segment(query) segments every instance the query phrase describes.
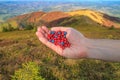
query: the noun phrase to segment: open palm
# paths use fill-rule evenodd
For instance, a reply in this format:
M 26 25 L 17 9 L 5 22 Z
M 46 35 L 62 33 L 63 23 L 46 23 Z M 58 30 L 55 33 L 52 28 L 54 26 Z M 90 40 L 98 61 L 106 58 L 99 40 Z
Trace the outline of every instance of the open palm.
M 66 27 L 54 27 L 50 29 L 53 31 L 66 31 L 67 33 L 66 37 L 70 43 L 71 44 L 70 48 L 67 48 L 63 49 L 58 46 L 55 45 L 47 40 L 47 34 L 49 34 L 50 30 L 48 30 L 48 28 L 44 26 L 40 27 L 39 27 L 36 33 L 36 34 L 41 42 L 56 52 L 60 55 L 68 58 L 81 58 L 86 57 L 86 46 L 87 44 L 85 40 L 87 39 L 81 34 L 81 33 L 76 30 L 72 28 Z

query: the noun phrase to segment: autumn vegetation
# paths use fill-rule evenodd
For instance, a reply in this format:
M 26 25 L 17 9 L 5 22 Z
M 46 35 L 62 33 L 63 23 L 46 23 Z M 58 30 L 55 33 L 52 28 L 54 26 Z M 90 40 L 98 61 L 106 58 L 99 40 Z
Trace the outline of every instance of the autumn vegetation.
M 66 27 L 68 26 L 76 29 L 82 33 L 83 33 L 85 37 L 89 38 L 100 39 L 114 39 L 119 40 L 120 38 L 120 29 L 117 29 L 112 26 L 109 28 L 104 25 L 102 25 L 99 23 L 97 23 L 89 17 L 81 15 L 73 15 L 75 16 L 68 17 L 66 18 L 53 21 L 49 24 L 41 20 L 39 24 L 36 24 L 23 21 L 21 24 L 23 25 L 23 28 L 19 27 L 18 22 L 16 24 L 16 21 L 3 23 L 0 24 L 1 25 L 5 27 L 5 31 L 0 31 L 0 80 L 119 80 L 120 78 L 120 63 L 116 62 L 108 62 L 99 60 L 85 59 L 69 59 L 62 57 L 58 55 L 53 51 L 49 48 L 40 42 L 36 36 L 35 33 L 37 26 L 35 25 L 42 25 L 46 23 L 48 28 L 53 27 L 49 25 L 62 26 Z M 0 30 L 1 30 L 1 26 L 0 25 Z

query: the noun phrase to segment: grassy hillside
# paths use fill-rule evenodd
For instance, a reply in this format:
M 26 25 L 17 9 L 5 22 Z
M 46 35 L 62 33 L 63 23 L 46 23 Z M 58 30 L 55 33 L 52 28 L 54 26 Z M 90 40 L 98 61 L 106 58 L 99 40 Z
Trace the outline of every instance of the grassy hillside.
M 111 16 L 110 16 L 107 14 L 99 12 L 93 10 L 87 9 L 81 9 L 83 10 L 79 10 L 68 12 L 66 12 L 72 16 L 79 15 L 83 15 L 88 17 L 94 21 L 102 25 L 106 25 L 104 26 L 109 27 L 113 26 L 117 28 L 119 28 L 119 25 L 118 25 L 120 22 L 120 18 L 115 17 Z M 116 25 L 116 23 L 117 23 L 117 24 Z
M 120 63 L 106 62 L 97 60 L 83 59 L 76 60 L 72 59 L 67 59 L 62 57 L 58 55 L 53 51 L 41 43 L 37 38 L 34 31 L 32 30 L 24 30 L 26 31 L 21 31 L 5 32 L 1 32 L 0 35 L 0 80 L 10 80 L 12 75 L 14 75 L 15 71 L 22 68 L 22 64 L 28 62 L 32 61 L 36 63 L 40 68 L 40 70 L 39 72 L 42 77 L 46 79 L 44 80 L 119 80 L 120 78 Z M 85 18 L 85 17 L 82 18 L 76 17 L 80 19 L 79 20 L 78 22 L 72 22 L 74 23 L 69 22 L 71 19 L 68 19 L 68 22 L 64 21 L 59 24 L 60 25 L 72 26 L 74 28 L 78 30 L 83 33 L 86 37 L 91 38 L 97 38 L 116 39 L 120 39 L 120 30 L 112 28 L 110 29 L 98 26 L 100 25 L 89 21 L 89 18 Z M 85 23 L 81 21 L 83 21 L 84 18 L 86 21 Z M 95 26 L 92 25 L 94 24 Z M 79 22 L 80 20 L 80 24 Z M 88 20 L 88 24 L 87 22 Z
M 43 11 L 34 12 L 30 13 L 17 16 L 9 19 L 5 22 L 4 21 L 1 25 L 0 23 L 0 32 L 10 31 L 8 29 L 9 26 L 3 26 L 7 23 L 11 25 L 11 28 L 16 27 L 17 27 L 17 29 L 21 30 L 26 29 L 30 29 L 34 28 L 34 26 L 40 25 L 55 26 L 59 24 L 61 25 L 63 24 L 65 25 L 67 21 L 68 24 L 68 18 L 69 20 L 70 25 L 72 22 L 72 26 L 75 25 L 75 26 L 77 25 L 78 27 L 78 24 L 83 26 L 87 24 L 85 23 L 89 24 L 87 26 L 91 25 L 91 26 L 93 25 L 97 27 L 97 26 L 101 26 L 102 24 L 102 26 L 110 28 L 111 27 L 120 28 L 120 18 L 115 17 L 107 15 L 107 14 L 92 10 L 86 9 L 80 9 L 82 10 L 78 10 L 69 12 L 56 11 L 50 12 L 41 12 Z M 16 25 L 15 27 L 14 25 L 15 23 Z M 32 28 L 27 28 L 30 27 Z M 64 23 L 63 21 L 64 19 Z M 85 16 L 87 17 L 84 17 Z M 14 21 L 14 24 L 13 23 Z M 16 31 L 16 28 L 15 29 Z
M 102 13 L 96 12 L 88 9 L 85 9 L 81 10 L 69 12 L 66 12 L 69 14 L 73 16 L 76 15 L 84 15 L 89 17 L 93 20 L 97 22 L 102 24 L 102 21 L 104 21 L 104 18 Z

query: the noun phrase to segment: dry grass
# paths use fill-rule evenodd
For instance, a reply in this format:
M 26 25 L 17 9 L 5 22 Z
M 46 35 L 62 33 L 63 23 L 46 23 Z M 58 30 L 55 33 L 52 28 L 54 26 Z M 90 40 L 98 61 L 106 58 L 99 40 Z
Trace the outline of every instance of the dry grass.
M 119 63 L 105 62 L 97 60 L 84 59 L 80 60 L 72 60 L 64 58 L 58 55 L 53 51 L 41 43 L 37 38 L 35 34 L 36 33 L 31 30 L 27 30 L 29 31 L 17 31 L 0 33 L 0 78 L 3 80 L 10 80 L 12 75 L 14 74 L 15 70 L 19 70 L 17 69 L 21 68 L 22 63 L 32 61 L 38 64 L 39 65 L 41 70 L 40 71 L 41 76 L 45 78 L 47 80 L 104 80 L 102 79 L 109 80 L 119 80 L 120 78 L 120 74 L 119 76 L 120 71 L 120 67 L 119 69 L 120 64 Z M 92 29 L 86 29 L 78 27 L 75 27 L 76 29 L 80 31 L 86 36 L 90 38 L 107 38 L 107 35 L 115 35 L 111 38 L 115 37 L 120 40 L 120 36 L 118 36 L 119 30 L 109 30 L 105 29 L 99 30 L 96 29 L 96 33 L 97 34 L 93 35 Z
M 91 19 L 101 24 L 103 24 L 103 21 L 105 21 L 102 14 L 91 10 L 78 10 L 78 11 L 66 12 L 69 14 L 73 16 L 78 15 L 82 15 L 90 17 Z

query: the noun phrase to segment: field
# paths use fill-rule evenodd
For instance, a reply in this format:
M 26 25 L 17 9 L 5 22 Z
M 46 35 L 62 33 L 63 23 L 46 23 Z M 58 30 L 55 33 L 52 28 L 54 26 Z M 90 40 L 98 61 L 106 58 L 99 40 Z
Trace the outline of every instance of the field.
M 115 29 L 115 25 L 109 26 L 103 25 L 104 17 L 106 21 L 106 17 L 100 13 L 94 12 L 94 9 L 95 10 L 111 15 L 109 19 L 113 18 L 112 16 L 118 17 L 120 18 L 120 10 L 119 12 L 120 6 L 120 1 L 109 1 L 98 0 L 90 2 L 89 0 L 60 0 L 47 0 L 39 0 L 35 1 L 27 0 L 18 1 L 18 0 L 13 1 L 9 1 L 3 0 L 4 1 L 0 1 L 0 80 L 120 80 L 120 62 L 108 62 L 99 60 L 87 59 L 68 59 L 60 56 L 49 48 L 40 42 L 35 34 L 36 25 L 41 25 L 45 24 L 46 25 L 50 28 L 50 26 L 69 26 L 81 32 L 85 37 L 95 39 L 109 39 L 120 40 L 120 29 Z M 40 17 L 36 17 L 37 15 L 33 15 L 33 13 L 30 17 L 29 14 L 25 18 L 19 17 L 18 19 L 11 21 L 5 21 L 15 16 L 33 12 L 37 12 L 39 11 L 49 12 L 54 11 L 63 11 L 67 13 L 68 11 L 72 11 L 72 12 L 68 14 L 74 15 L 70 17 L 62 19 L 54 20 L 49 23 L 43 20 L 39 21 Z M 119 25 L 118 18 L 114 18 L 112 21 Z M 50 18 L 52 19 L 57 17 L 55 13 L 55 16 L 48 16 L 48 20 Z M 78 11 L 76 14 L 75 10 L 79 10 L 79 9 L 84 9 L 81 13 Z M 86 11 L 84 12 L 85 9 L 92 9 L 93 11 L 93 12 L 92 12 L 88 10 L 88 14 Z M 33 23 L 29 22 L 26 21 L 32 20 L 34 21 Z M 37 19 L 39 22 L 35 22 Z M 41 77 L 45 79 L 40 79 Z M 117 22 L 114 20 L 118 20 Z M 102 22 L 100 21 L 103 20 Z M 22 27 L 24 28 L 19 28 Z
M 119 80 L 120 78 L 120 63 L 114 62 L 107 62 L 98 60 L 86 59 L 77 59 L 79 60 L 73 59 L 67 59 L 58 55 L 53 51 L 41 43 L 37 38 L 35 34 L 35 31 L 31 30 L 26 30 L 24 31 L 19 31 L 5 32 L 1 32 L 0 35 L 0 80 L 10 80 L 12 75 L 14 75 L 15 71 L 21 69 L 23 63 L 34 62 L 38 65 L 40 69 L 39 74 L 46 80 Z M 118 29 L 113 29 L 101 27 L 94 27 L 96 26 L 91 27 L 87 26 L 89 27 L 79 26 L 79 25 L 75 27 L 74 25 L 77 24 L 76 22 L 75 24 L 69 25 L 67 26 L 71 26 L 76 29 L 83 33 L 86 37 L 91 38 L 95 38 L 114 39 L 120 39 L 120 30 Z M 20 79 L 15 79 L 18 80 Z

